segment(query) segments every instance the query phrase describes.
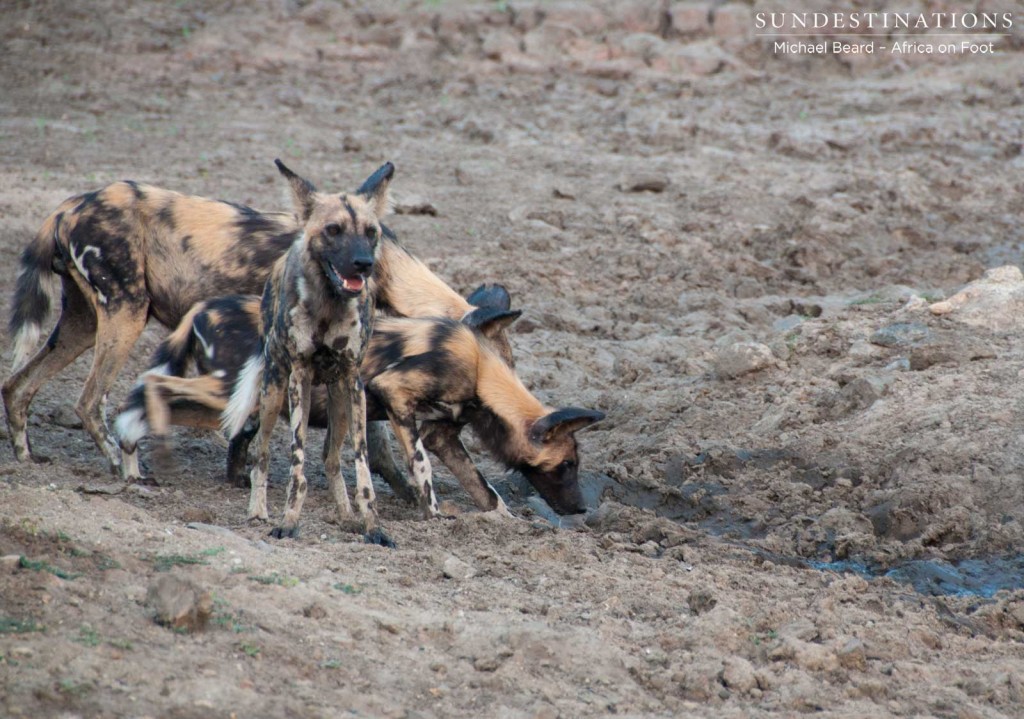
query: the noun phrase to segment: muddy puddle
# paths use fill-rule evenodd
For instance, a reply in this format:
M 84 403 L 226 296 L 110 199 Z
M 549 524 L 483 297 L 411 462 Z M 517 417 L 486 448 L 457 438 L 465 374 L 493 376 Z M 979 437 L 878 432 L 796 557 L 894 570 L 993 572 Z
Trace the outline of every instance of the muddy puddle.
M 721 483 L 708 479 L 701 481 L 681 481 L 681 472 L 670 464 L 668 474 L 671 481 L 655 488 L 622 485 L 606 475 L 588 474 L 580 479 L 588 506 L 596 507 L 607 499 L 653 511 L 656 515 L 694 526 L 710 534 L 744 546 L 771 563 L 842 574 L 855 574 L 866 579 L 885 577 L 909 586 L 923 595 L 991 598 L 1000 591 L 1024 588 L 1024 554 L 956 559 L 915 559 L 886 566 L 861 559 L 822 561 L 768 552 L 749 543 L 765 535 L 763 522 L 739 517 L 728 505 L 728 489 Z M 730 466 L 753 464 L 763 468 L 784 461 L 792 463 L 797 473 L 819 476 L 822 471 L 784 452 L 772 450 L 739 451 L 730 454 Z M 525 503 L 546 519 L 562 526 L 571 526 L 573 521 L 557 517 L 540 502 L 528 498 Z M 721 465 L 721 460 L 701 454 L 687 460 L 684 466 L 692 468 L 714 461 Z
M 944 595 L 991 598 L 998 592 L 1004 590 L 1015 590 L 1024 587 L 1024 554 L 1011 556 L 964 559 L 951 562 L 938 559 L 911 560 L 893 567 L 881 567 L 850 560 L 844 560 L 833 562 L 803 561 L 809 568 L 840 573 L 853 573 L 865 578 L 886 577 L 898 582 L 909 585 L 922 594 L 934 596 Z

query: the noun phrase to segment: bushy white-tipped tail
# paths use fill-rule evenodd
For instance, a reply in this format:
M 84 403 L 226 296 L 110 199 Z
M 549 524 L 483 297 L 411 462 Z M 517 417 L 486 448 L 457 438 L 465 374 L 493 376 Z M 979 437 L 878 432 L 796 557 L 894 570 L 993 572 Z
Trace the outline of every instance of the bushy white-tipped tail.
M 44 248 L 42 260 L 38 260 L 28 251 L 23 253 L 21 270 L 17 278 L 15 295 L 12 304 L 12 316 L 9 329 L 13 335 L 12 371 L 19 370 L 39 343 L 41 332 L 41 323 L 49 315 L 51 306 L 59 299 L 61 290 L 59 278 L 46 267 L 41 267 L 39 263 L 48 260 Z
M 242 429 L 257 405 L 262 382 L 264 367 L 264 359 L 262 353 L 250 357 L 240 373 L 233 388 L 228 404 L 221 416 L 221 427 L 224 433 L 230 438 L 235 437 Z
M 122 447 L 134 449 L 140 440 L 148 434 L 149 430 L 144 411 L 142 407 L 133 407 L 121 412 L 115 420 L 114 431 Z
M 41 328 L 39 324 L 33 322 L 29 322 L 20 327 L 14 339 L 14 349 L 12 361 L 12 371 L 19 369 L 24 363 L 29 354 L 38 344 L 41 333 Z

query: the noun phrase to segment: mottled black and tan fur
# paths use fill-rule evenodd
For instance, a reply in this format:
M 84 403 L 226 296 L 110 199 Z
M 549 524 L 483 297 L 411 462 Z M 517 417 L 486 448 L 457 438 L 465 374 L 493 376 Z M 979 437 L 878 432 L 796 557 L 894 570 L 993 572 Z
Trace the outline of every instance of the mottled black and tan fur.
M 388 188 L 395 168 L 388 162 L 357 193 L 339 195 L 320 192 L 277 160 L 278 168 L 290 183 L 302 232 L 285 255 L 276 263 L 266 283 L 260 306 L 260 351 L 247 359 L 224 414 L 223 425 L 229 436 L 237 435 L 251 414 L 257 396 L 260 427 L 257 440 L 256 462 L 251 474 L 250 519 L 268 520 L 267 481 L 269 466 L 269 444 L 273 428 L 286 400 L 291 434 L 291 466 L 284 518 L 271 534 L 278 537 L 295 537 L 308 486 L 304 472 L 306 435 L 313 385 L 326 385 L 328 437 L 325 449 L 325 469 L 332 494 L 343 517 L 351 516 L 351 507 L 341 470 L 341 444 L 347 428 L 351 434 L 355 456 L 356 482 L 356 505 L 370 535 L 386 539 L 379 530 L 366 446 L 366 401 L 359 370 L 372 328 L 374 308 L 370 285 L 381 234 L 380 220 L 389 210 Z
M 470 423 L 486 445 L 507 467 L 519 469 L 558 513 L 567 514 L 585 511 L 578 484 L 575 431 L 601 418 L 600 413 L 570 408 L 551 412 L 529 394 L 488 339 L 520 314 L 502 309 L 506 299 L 493 300 L 499 307 L 477 311 L 460 326 L 448 319 L 407 321 L 378 318 L 361 370 L 367 392 L 367 419 L 393 419 L 409 463 L 410 475 L 419 482 L 427 514 L 436 513 L 429 464 L 425 462 L 424 448 L 431 450 L 451 470 L 481 509 L 507 512 L 500 498 L 474 465 L 458 435 Z M 177 368 L 194 359 L 200 376 L 185 378 L 154 374 L 145 375 L 118 420 L 118 430 L 134 440 L 126 452 L 151 428 L 155 435 L 166 434 L 169 423 L 209 427 L 214 413 L 223 408 L 248 353 L 258 347 L 258 299 L 227 296 L 203 304 L 169 337 L 153 361 Z M 310 425 L 326 426 L 326 393 L 313 390 Z M 229 465 L 244 466 L 247 438 L 233 442 Z M 498 288 L 482 288 L 472 295 L 480 302 L 489 301 L 480 293 L 504 292 Z M 198 416 L 196 406 L 209 407 L 205 417 Z M 232 343 L 222 349 L 221 338 Z
M 12 443 L 18 461 L 33 459 L 26 427 L 30 403 L 40 388 L 91 346 L 96 350 L 93 364 L 75 409 L 87 430 L 115 468 L 121 460 L 102 413 L 106 396 L 150 316 L 168 327 L 176 327 L 190 307 L 200 301 L 233 293 L 260 293 L 274 263 L 290 247 L 301 230 L 293 213 L 261 212 L 245 206 L 187 195 L 127 180 L 67 199 L 50 215 L 22 254 L 9 325 L 15 344 L 13 372 L 1 389 Z M 379 312 L 400 316 L 440 315 L 459 319 L 476 309 L 399 245 L 393 235 L 384 227 L 373 290 Z M 57 297 L 61 306 L 60 318 L 43 346 L 26 362 Z M 400 487 L 386 455 L 379 455 L 378 464 L 391 485 Z M 504 333 L 495 340 L 510 362 L 512 355 Z

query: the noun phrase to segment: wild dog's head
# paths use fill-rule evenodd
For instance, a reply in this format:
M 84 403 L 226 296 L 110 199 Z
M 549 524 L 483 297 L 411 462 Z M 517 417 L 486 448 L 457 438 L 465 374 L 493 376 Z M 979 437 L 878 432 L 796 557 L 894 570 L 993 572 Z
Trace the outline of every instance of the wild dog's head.
M 605 415 L 599 411 L 570 407 L 554 411 L 533 422 L 528 431 L 528 437 L 535 451 L 529 461 L 517 467 L 546 502 L 560 515 L 584 513 L 586 509 L 578 481 L 578 450 L 575 433 L 603 419 Z
M 378 240 L 382 233 L 380 221 L 390 210 L 389 186 L 395 168 L 389 161 L 374 173 L 352 194 L 334 194 L 318 192 L 312 183 L 294 173 L 279 160 L 275 160 L 278 169 L 289 182 L 298 219 L 304 231 L 308 256 L 321 269 L 326 286 L 339 297 L 354 297 L 362 291 L 373 270 L 378 246 Z

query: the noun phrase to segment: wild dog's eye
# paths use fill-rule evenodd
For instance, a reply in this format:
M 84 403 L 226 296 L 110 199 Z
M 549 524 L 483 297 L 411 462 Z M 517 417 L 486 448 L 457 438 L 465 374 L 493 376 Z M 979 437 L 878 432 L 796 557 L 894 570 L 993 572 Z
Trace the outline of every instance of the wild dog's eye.
M 372 226 L 368 226 L 366 230 L 366 235 L 370 240 L 376 240 L 378 236 L 378 231 L 376 227 Z
M 576 462 L 572 460 L 566 460 L 559 464 L 559 470 L 566 471 L 570 470 L 576 466 Z
M 326 235 L 333 237 L 339 235 L 342 231 L 340 225 L 335 223 L 331 223 L 325 227 L 324 231 Z

